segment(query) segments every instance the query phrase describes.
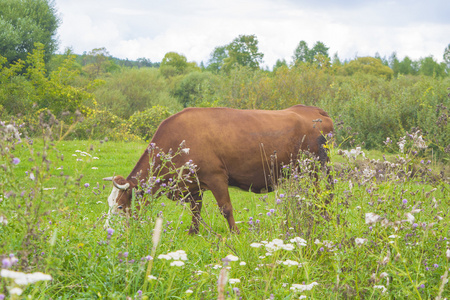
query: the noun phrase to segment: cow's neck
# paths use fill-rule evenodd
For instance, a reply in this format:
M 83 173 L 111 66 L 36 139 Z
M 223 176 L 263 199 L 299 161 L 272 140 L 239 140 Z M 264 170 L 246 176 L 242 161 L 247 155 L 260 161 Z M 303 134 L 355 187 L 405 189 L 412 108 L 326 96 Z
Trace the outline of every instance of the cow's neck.
M 149 155 L 147 150 L 146 149 L 139 160 L 129 175 L 128 174 L 127 180 L 132 182 L 133 186 L 137 186 L 138 184 L 138 180 L 142 182 L 142 181 L 146 182 L 148 179 L 149 174 L 148 174 L 150 166 L 149 161 Z

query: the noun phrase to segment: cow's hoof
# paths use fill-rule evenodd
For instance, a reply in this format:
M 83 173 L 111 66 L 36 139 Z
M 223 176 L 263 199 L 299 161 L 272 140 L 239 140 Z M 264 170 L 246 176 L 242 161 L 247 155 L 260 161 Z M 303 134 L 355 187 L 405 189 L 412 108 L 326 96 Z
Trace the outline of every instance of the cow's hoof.
M 194 228 L 192 226 L 189 230 L 188 234 L 191 235 L 195 235 L 199 233 L 199 229 L 198 228 Z

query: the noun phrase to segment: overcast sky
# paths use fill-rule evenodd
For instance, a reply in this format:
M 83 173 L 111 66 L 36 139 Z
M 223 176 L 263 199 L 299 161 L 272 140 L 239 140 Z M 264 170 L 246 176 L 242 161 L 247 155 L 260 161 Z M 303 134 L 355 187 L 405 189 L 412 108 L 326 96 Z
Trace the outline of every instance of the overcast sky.
M 166 53 L 172 51 L 185 55 L 189 61 L 207 62 L 214 47 L 226 45 L 241 34 L 255 34 L 258 39 L 260 52 L 264 53 L 264 65 L 272 67 L 278 59 L 285 59 L 289 63 L 296 47 L 301 40 L 305 40 L 311 48 L 316 41 L 322 41 L 329 49 L 330 57 L 336 52 L 341 60 L 364 56 L 374 56 L 377 52 L 383 57 L 388 57 L 395 51 L 400 59 L 407 55 L 414 60 L 431 55 L 441 63 L 444 50 L 450 43 L 450 0 L 429 0 L 425 1 L 405 0 L 342 0 L 228 0 L 224 1 L 204 0 L 55 0 L 55 5 L 62 22 L 58 32 L 61 53 L 69 46 L 78 54 L 105 46 L 111 56 L 134 60 L 141 57 L 147 58 L 154 62 L 160 62 Z

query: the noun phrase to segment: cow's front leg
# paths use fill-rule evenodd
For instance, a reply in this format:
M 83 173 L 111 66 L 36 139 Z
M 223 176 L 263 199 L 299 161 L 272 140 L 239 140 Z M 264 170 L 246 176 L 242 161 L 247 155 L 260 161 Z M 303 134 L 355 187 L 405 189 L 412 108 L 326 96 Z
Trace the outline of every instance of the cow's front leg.
M 199 233 L 199 223 L 201 220 L 202 197 L 199 192 L 198 193 L 193 196 L 190 201 L 191 210 L 192 214 L 192 223 L 189 232 L 190 235 L 197 234 Z

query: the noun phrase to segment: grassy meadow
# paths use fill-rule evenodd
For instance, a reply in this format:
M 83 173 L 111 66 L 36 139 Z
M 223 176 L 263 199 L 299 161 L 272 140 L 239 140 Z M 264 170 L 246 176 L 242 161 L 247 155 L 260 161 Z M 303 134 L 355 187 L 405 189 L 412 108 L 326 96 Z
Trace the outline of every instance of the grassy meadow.
M 286 166 L 286 177 L 274 193 L 256 194 L 229 188 L 240 233 L 231 235 L 210 191 L 205 193 L 202 215 L 204 222 L 199 235 L 189 236 L 187 232 L 191 223 L 189 205 L 161 198 L 149 205 L 138 218 L 114 216 L 110 229 L 103 228 L 108 206 L 107 200 L 112 184 L 101 180 L 105 177 L 128 174 L 146 147 L 146 143 L 97 140 L 54 141 L 50 138 L 23 139 L 20 143 L 4 136 L 1 149 L 0 254 L 2 261 L 2 277 L 0 281 L 0 296 L 13 299 L 291 299 L 339 299 L 343 298 L 388 299 L 394 298 L 443 299 L 450 296 L 447 283 L 450 253 L 448 243 L 450 237 L 448 172 L 443 164 L 422 151 L 420 156 L 414 154 L 414 139 L 403 153 L 394 150 L 387 153 L 354 149 L 347 152 L 331 147 L 331 165 L 334 181 L 333 200 L 326 204 L 331 192 L 324 188 L 317 192 L 307 171 L 306 158 L 299 158 L 301 170 Z M 53 279 L 19 284 L 16 279 L 5 276 L 4 269 L 28 273 L 39 272 L 50 275 Z M 159 243 L 153 236 L 157 215 L 163 220 Z

